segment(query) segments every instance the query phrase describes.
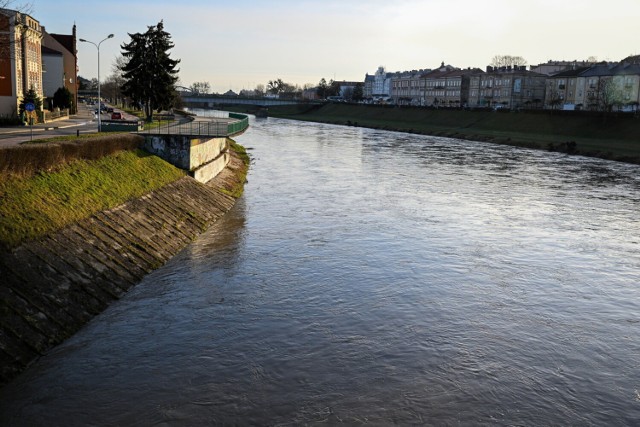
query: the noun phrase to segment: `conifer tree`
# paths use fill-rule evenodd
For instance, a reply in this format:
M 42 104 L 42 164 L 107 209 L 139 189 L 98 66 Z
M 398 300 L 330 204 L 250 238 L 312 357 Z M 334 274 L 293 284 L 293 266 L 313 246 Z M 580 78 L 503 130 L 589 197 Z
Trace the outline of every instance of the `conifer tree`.
M 121 68 L 125 82 L 121 91 L 140 107 L 144 109 L 147 121 L 153 121 L 153 111 L 171 108 L 174 104 L 176 96 L 175 84 L 178 80 L 176 67 L 180 60 L 171 60 L 169 52 L 174 46 L 169 33 L 164 31 L 163 20 L 155 26 L 149 26 L 147 31 L 143 34 L 139 33 L 129 34 L 131 39 L 130 43 L 121 46 L 125 63 Z
M 25 93 L 19 104 L 19 114 L 21 117 L 24 115 L 26 108 L 26 104 L 30 103 L 34 104 L 36 113 L 42 111 L 42 104 L 43 106 L 42 100 L 32 85 L 29 90 Z

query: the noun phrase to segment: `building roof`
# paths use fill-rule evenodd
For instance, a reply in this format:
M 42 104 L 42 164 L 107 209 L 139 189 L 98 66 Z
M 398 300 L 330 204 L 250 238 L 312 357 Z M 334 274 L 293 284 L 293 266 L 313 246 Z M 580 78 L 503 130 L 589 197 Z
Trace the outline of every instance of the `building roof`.
M 41 45 L 41 51 L 42 55 L 47 55 L 62 56 L 62 52 L 58 51 L 59 50 L 52 49 L 43 45 Z
M 75 39 L 74 35 L 68 35 L 58 34 L 48 33 L 66 49 L 71 53 L 75 55 L 76 54 L 75 43 Z
M 611 70 L 613 75 L 640 75 L 640 63 L 620 63 L 615 67 Z
M 590 77 L 609 76 L 613 75 L 612 69 L 618 64 L 600 63 L 589 68 L 579 75 L 582 77 Z
M 560 77 L 576 77 L 580 75 L 582 73 L 586 71 L 592 67 L 588 66 L 586 67 L 580 67 L 573 69 L 566 70 L 553 74 L 550 76 L 551 78 Z

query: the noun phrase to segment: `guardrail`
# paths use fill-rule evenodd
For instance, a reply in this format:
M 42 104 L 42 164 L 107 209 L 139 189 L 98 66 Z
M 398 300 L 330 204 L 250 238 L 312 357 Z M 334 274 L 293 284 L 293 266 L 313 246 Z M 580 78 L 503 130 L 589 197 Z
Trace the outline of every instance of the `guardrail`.
M 140 131 L 144 130 L 144 121 L 140 120 L 135 121 L 121 120 L 101 120 L 101 132 L 133 132 Z
M 249 119 L 247 115 L 235 113 L 229 113 L 229 117 L 239 120 L 237 122 L 229 123 L 228 126 L 228 136 L 230 136 L 242 132 L 248 128 L 249 124 Z
M 237 120 L 233 122 L 209 121 L 201 120 L 197 120 L 184 123 L 177 123 L 169 121 L 165 124 L 160 121 L 159 126 L 147 129 L 144 133 L 158 135 L 172 135 L 219 137 L 233 136 L 247 129 L 249 125 L 249 120 L 248 116 L 241 114 L 229 113 L 228 117 Z

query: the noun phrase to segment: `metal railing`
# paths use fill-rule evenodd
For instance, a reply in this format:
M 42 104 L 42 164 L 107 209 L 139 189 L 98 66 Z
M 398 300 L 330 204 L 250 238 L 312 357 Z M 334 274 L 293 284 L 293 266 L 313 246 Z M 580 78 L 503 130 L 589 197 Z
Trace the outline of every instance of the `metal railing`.
M 207 137 L 223 137 L 235 135 L 247 129 L 249 125 L 248 116 L 241 114 L 229 113 L 228 117 L 236 120 L 232 122 L 222 121 L 214 121 L 198 120 L 186 122 L 182 122 L 168 121 L 164 124 L 161 120 L 157 126 L 151 127 L 143 132 L 147 134 L 164 135 L 177 135 Z

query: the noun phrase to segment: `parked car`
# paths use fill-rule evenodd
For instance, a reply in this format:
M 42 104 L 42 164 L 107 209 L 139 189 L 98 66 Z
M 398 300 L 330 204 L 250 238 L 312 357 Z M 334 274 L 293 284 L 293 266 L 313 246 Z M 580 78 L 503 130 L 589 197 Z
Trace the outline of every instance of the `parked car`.
M 124 118 L 122 114 L 123 113 L 117 112 L 113 112 L 111 115 L 111 119 L 114 120 L 123 120 Z

